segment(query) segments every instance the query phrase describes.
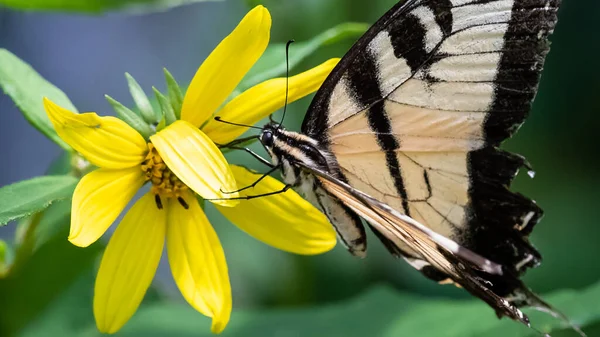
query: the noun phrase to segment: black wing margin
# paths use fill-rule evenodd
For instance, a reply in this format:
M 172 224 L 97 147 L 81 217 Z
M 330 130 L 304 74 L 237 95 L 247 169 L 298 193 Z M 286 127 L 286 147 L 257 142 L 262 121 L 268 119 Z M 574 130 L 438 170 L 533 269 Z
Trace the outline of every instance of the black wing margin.
M 471 203 L 468 228 L 474 229 L 465 234 L 467 247 L 495 261 L 511 268 L 513 272 L 520 275 L 528 268 L 537 266 L 542 261 L 539 252 L 529 243 L 528 236 L 543 215 L 542 209 L 533 201 L 521 194 L 509 190 L 512 181 L 521 167 L 531 171 L 531 167 L 523 157 L 497 148 L 500 143 L 514 134 L 528 116 L 537 91 L 545 59 L 550 47 L 549 36 L 555 28 L 560 0 L 516 0 L 513 6 L 512 15 L 504 40 L 504 49 L 495 81 L 495 96 L 484 125 L 486 147 L 468 153 Z M 524 299 L 518 305 L 534 305 L 533 300 L 526 300 L 527 296 L 521 295 L 526 291 L 523 286 L 505 284 L 500 280 L 495 280 L 495 291 L 504 296 L 515 295 Z

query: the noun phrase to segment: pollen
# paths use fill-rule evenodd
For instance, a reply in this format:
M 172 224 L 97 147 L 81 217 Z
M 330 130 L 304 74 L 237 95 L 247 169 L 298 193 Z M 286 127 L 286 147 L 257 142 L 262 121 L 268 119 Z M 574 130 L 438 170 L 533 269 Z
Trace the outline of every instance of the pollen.
M 145 179 L 152 183 L 151 191 L 155 196 L 156 203 L 158 208 L 162 209 L 163 203 L 161 198 L 172 198 L 177 199 L 182 206 L 187 209 L 188 205 L 183 198 L 184 193 L 189 189 L 187 185 L 180 181 L 178 177 L 169 169 L 162 159 L 152 143 L 148 143 L 148 153 L 141 165 L 141 169 L 145 172 Z

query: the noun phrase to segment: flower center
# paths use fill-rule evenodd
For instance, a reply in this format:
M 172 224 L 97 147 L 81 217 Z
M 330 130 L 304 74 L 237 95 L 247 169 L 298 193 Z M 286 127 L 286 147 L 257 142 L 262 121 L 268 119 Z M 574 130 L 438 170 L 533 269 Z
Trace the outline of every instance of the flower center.
M 176 198 L 185 209 L 190 208 L 183 198 L 183 196 L 189 188 L 169 169 L 162 159 L 152 143 L 148 142 L 148 153 L 140 168 L 145 172 L 145 180 L 152 182 L 151 192 L 154 193 L 157 206 L 159 209 L 163 209 L 162 198 Z

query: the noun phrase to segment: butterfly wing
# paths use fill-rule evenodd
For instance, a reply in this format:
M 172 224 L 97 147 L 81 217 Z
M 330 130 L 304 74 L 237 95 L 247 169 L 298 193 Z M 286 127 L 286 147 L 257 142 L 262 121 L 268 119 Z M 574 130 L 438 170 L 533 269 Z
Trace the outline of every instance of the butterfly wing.
M 452 280 L 483 300 L 494 308 L 499 316 L 506 316 L 521 322 L 529 326 L 529 319 L 515 306 L 495 293 L 484 283 L 487 275 L 503 276 L 507 272 L 502 266 L 490 261 L 444 237 L 387 205 L 358 190 L 317 168 L 307 166 L 299 164 L 317 176 L 322 186 L 330 193 L 341 200 L 355 212 L 369 222 L 379 233 L 398 246 L 407 246 L 438 270 L 449 276 Z
M 398 4 L 382 17 L 351 49 L 316 94 L 302 127 L 303 133 L 313 138 L 334 157 L 333 175 L 340 180 L 477 253 L 508 268 L 511 273 L 518 274 L 540 262 L 540 255 L 530 244 L 527 237 L 542 215 L 542 210 L 531 200 L 508 189 L 519 168 L 528 165 L 522 157 L 496 148 L 500 143 L 514 133 L 527 116 L 536 92 L 544 60 L 549 48 L 548 38 L 555 26 L 559 0 L 409 0 Z M 492 291 L 501 296 L 515 295 L 515 290 L 524 290 L 518 278 L 488 277 Z M 399 247 L 409 256 L 415 256 L 414 247 L 404 244 Z

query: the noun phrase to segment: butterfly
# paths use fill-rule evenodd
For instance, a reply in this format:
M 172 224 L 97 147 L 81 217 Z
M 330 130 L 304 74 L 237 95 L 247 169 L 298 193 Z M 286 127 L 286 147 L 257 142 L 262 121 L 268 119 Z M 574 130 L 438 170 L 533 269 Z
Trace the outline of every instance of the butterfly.
M 271 167 L 280 169 L 287 188 L 296 187 L 310 201 L 322 210 L 336 230 L 340 241 L 354 256 L 365 256 L 367 245 L 363 220 L 392 254 L 405 260 L 427 277 L 441 283 L 454 283 L 481 299 L 494 309 L 499 317 L 505 316 L 530 326 L 529 318 L 518 308 L 529 306 L 561 316 L 519 280 L 526 270 L 539 264 L 542 257 L 527 238 L 544 213 L 534 201 L 508 188 L 521 167 L 531 170 L 524 157 L 500 149 L 499 145 L 514 134 L 527 117 L 536 94 L 545 58 L 549 50 L 548 38 L 555 28 L 560 0 L 406 0 L 398 3 L 380 18 L 355 44 L 341 60 L 314 96 L 299 133 L 284 129 L 280 123 L 268 123 L 258 137 L 271 157 Z

